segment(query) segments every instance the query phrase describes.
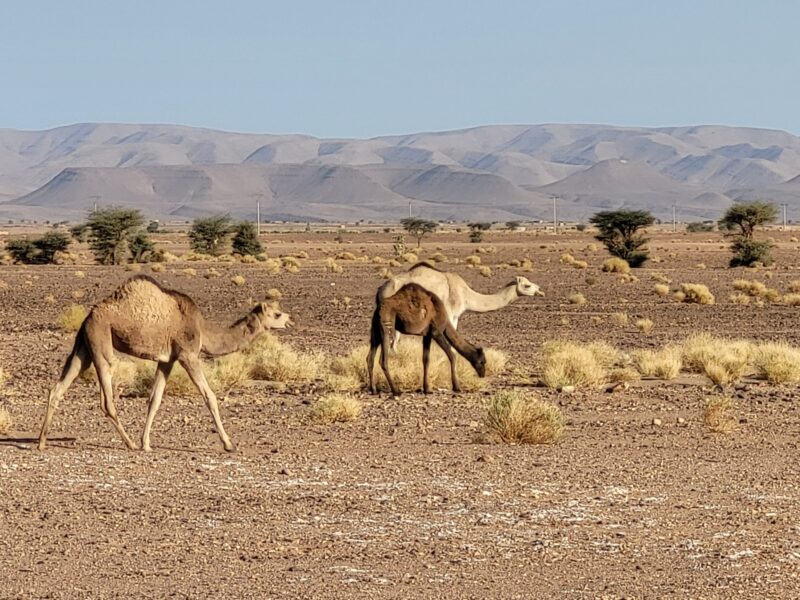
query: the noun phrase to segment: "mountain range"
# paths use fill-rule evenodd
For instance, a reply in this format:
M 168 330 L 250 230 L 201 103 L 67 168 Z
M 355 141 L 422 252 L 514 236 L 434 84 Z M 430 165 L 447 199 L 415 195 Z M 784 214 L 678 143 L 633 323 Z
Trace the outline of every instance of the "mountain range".
M 671 219 L 673 205 L 680 220 L 715 219 L 735 200 L 761 198 L 789 204 L 789 211 L 800 209 L 800 138 L 783 131 L 711 125 L 659 128 L 556 124 L 528 125 L 490 125 L 455 131 L 420 133 L 363 139 L 322 139 L 304 135 L 244 134 L 173 125 L 147 125 L 87 123 L 34 132 L 0 128 L 0 219 L 79 220 L 95 205 L 127 205 L 140 208 L 148 217 L 176 221 L 228 211 L 233 217 L 254 219 L 258 202 L 263 220 L 352 222 L 357 220 L 392 221 L 410 214 L 436 220 L 480 220 L 491 221 L 551 219 L 554 196 L 562 219 L 585 220 L 599 209 L 642 208 L 663 219 Z

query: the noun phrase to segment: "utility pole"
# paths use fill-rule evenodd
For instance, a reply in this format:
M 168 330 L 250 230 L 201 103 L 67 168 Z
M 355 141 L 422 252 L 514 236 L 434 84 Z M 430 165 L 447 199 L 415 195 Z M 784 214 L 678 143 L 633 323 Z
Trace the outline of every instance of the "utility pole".
M 782 203 L 781 205 L 783 209 L 783 225 L 782 230 L 785 231 L 787 230 L 787 203 Z
M 553 196 L 553 217 L 554 233 L 557 234 L 558 232 L 557 205 L 557 197 Z
M 413 201 L 409 200 L 408 207 L 408 217 L 411 218 L 412 218 L 412 202 Z
M 672 229 L 674 233 L 676 230 L 676 205 L 673 204 L 672 209 Z
M 260 217 L 260 200 L 257 200 L 257 235 L 260 236 L 260 226 L 261 222 Z

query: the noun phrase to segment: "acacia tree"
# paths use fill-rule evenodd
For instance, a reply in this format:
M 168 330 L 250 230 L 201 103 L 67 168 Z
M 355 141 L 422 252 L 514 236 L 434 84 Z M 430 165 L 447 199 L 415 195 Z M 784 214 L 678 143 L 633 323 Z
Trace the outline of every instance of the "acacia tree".
M 644 247 L 649 240 L 641 234 L 639 230 L 654 223 L 654 217 L 648 211 L 603 211 L 596 214 L 589 221 L 598 227 L 599 233 L 595 237 L 604 244 L 611 254 L 624 260 L 633 267 L 641 266 L 648 259 L 648 252 Z
M 421 244 L 421 240 L 426 234 L 434 232 L 438 227 L 438 223 L 420 218 L 409 217 L 401 220 L 400 223 L 408 233 L 417 239 L 417 248 L 419 248 Z
M 194 220 L 189 236 L 192 250 L 206 254 L 217 255 L 221 254 L 231 230 L 231 219 L 228 214 L 210 217 L 198 218 Z
M 725 230 L 727 236 L 733 239 L 731 247 L 733 255 L 729 263 L 731 267 L 742 266 L 750 266 L 757 262 L 767 265 L 771 264 L 773 260 L 771 252 L 775 244 L 768 240 L 754 240 L 756 228 L 775 221 L 777 214 L 777 210 L 774 204 L 763 201 L 755 201 L 744 203 L 738 203 L 731 206 L 719 222 L 720 229 Z
M 97 261 L 102 264 L 118 265 L 126 262 L 130 243 L 142 227 L 144 219 L 140 211 L 136 209 L 112 206 L 98 209 L 90 213 L 86 223 L 89 232 L 88 239 L 90 247 L 94 253 Z
M 241 221 L 235 225 L 233 229 L 234 235 L 232 242 L 232 247 L 233 251 L 241 255 L 251 255 L 256 256 L 262 253 L 263 249 L 257 235 L 256 229 L 253 223 L 249 221 Z
M 472 243 L 480 243 L 483 238 L 483 232 L 487 231 L 491 228 L 492 224 L 487 222 L 475 222 L 467 224 L 470 231 L 469 238 Z

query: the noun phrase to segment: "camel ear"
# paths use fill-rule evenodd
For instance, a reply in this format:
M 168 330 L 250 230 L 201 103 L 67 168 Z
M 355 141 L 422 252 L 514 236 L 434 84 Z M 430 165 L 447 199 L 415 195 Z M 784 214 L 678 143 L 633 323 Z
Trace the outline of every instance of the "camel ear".
M 260 302 L 254 307 L 253 312 L 257 314 L 261 314 L 266 312 L 267 308 L 266 304 L 264 302 Z

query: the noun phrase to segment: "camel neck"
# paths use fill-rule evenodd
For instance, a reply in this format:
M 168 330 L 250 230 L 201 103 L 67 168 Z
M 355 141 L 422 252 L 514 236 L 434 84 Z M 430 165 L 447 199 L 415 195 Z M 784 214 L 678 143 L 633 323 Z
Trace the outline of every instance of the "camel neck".
M 249 346 L 254 337 L 247 326 L 246 321 L 243 319 L 227 327 L 218 325 L 209 321 L 203 321 L 203 351 L 212 356 L 221 356 L 243 350 Z
M 478 312 L 486 312 L 498 310 L 506 306 L 517 299 L 518 296 L 515 284 L 510 284 L 500 290 L 492 294 L 482 294 L 468 287 L 464 291 L 464 296 L 471 311 Z

